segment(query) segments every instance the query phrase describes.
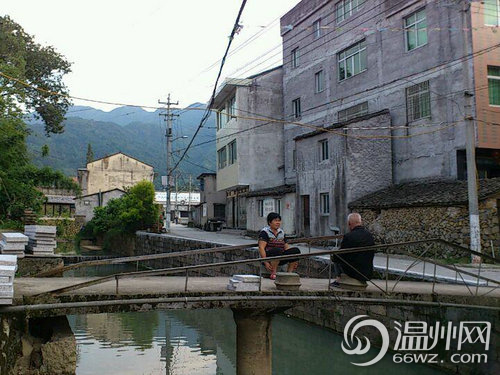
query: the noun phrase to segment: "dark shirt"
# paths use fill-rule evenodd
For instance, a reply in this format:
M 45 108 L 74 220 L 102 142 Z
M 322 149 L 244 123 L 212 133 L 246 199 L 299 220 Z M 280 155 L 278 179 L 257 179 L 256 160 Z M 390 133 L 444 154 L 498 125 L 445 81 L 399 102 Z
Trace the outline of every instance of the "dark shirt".
M 345 273 L 349 276 L 362 281 L 370 280 L 373 275 L 373 268 L 374 250 L 367 250 L 348 254 L 334 255 L 334 261 L 342 264 L 342 267 Z M 375 244 L 372 234 L 362 226 L 356 226 L 353 230 L 346 234 L 344 236 L 340 246 L 341 249 L 345 249 L 369 246 L 373 246 Z

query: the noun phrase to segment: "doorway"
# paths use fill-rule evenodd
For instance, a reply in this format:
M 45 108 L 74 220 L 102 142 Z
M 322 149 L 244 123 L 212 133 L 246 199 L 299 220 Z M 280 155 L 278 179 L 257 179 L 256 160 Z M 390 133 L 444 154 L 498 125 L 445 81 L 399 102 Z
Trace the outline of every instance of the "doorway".
M 310 196 L 308 195 L 303 195 L 301 196 L 302 204 L 302 208 L 303 228 L 303 232 L 306 237 L 310 236 Z

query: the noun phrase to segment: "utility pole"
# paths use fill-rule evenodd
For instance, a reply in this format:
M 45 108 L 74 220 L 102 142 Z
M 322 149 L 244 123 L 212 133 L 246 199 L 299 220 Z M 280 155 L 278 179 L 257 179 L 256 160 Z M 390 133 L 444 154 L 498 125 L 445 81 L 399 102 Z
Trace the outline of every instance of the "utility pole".
M 468 192 L 469 210 L 470 232 L 470 249 L 477 252 L 481 252 L 481 246 L 480 227 L 478 201 L 477 184 L 477 178 L 475 154 L 475 124 L 473 116 L 471 114 L 472 105 L 471 104 L 474 94 L 469 92 L 464 93 L 466 97 L 467 115 L 465 119 L 466 123 L 466 156 L 467 170 Z M 481 262 L 481 257 L 476 255 L 471 255 L 471 261 L 473 264 L 477 264 Z
M 188 204 L 188 218 L 191 219 L 191 199 L 192 181 L 192 176 L 190 173 L 189 178 L 189 187 Z
M 171 173 L 170 166 L 170 161 L 172 149 L 172 121 L 174 116 L 171 109 L 171 105 L 177 105 L 180 103 L 176 102 L 174 103 L 170 101 L 170 92 L 168 95 L 167 102 L 162 102 L 158 99 L 158 104 L 163 104 L 167 106 L 166 113 L 162 113 L 159 115 L 164 117 L 166 124 L 166 177 L 165 186 L 166 200 L 164 220 L 164 227 L 167 233 L 170 231 L 171 214 L 170 205 L 170 177 Z

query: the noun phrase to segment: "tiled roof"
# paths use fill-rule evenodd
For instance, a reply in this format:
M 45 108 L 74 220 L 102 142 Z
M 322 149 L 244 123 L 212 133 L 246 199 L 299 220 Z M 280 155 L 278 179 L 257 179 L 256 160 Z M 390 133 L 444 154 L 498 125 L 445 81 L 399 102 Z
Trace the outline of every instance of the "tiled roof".
M 276 187 L 263 189 L 259 190 L 250 191 L 246 193 L 242 194 L 242 196 L 249 197 L 265 196 L 276 195 L 280 195 L 288 193 L 295 192 L 296 190 L 296 185 L 282 185 Z
M 52 195 L 46 194 L 47 202 L 47 203 L 52 204 L 73 204 L 75 203 L 74 196 L 56 195 Z
M 314 131 L 297 136 L 293 139 L 296 141 L 307 138 L 322 134 L 330 130 L 341 128 L 352 123 L 355 123 L 367 120 L 379 116 L 388 114 L 391 112 L 387 109 L 383 109 L 383 110 L 376 112 L 356 117 L 352 119 L 341 122 L 336 123 Z
M 410 207 L 435 206 L 468 205 L 468 194 L 467 181 L 447 180 L 438 180 L 434 181 L 420 181 L 404 183 L 392 186 L 367 195 L 355 201 L 349 203 L 349 208 L 354 209 L 369 208 L 376 209 Z M 500 178 L 494 178 L 492 179 L 483 179 L 479 181 L 478 196 L 480 201 L 489 197 L 500 193 Z

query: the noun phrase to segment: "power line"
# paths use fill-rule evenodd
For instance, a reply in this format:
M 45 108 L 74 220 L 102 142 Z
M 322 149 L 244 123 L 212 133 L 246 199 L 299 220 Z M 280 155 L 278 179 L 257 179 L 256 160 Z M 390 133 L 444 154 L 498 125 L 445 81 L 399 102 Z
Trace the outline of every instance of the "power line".
M 352 31 L 353 29 L 346 30 L 345 32 L 341 33 L 330 39 L 326 40 L 324 38 L 338 30 L 336 29 L 328 32 L 320 38 L 314 40 L 308 45 L 312 48 L 308 51 L 304 52 L 301 51 L 301 57 L 321 46 L 332 41 L 345 34 Z M 379 6 L 377 5 L 367 9 L 363 12 L 358 12 L 352 16 L 348 19 L 344 21 L 340 30 L 343 30 L 347 25 L 360 18 L 364 15 L 377 8 Z M 293 35 L 287 42 L 290 44 L 297 44 L 310 36 L 309 32 L 303 37 L 298 40 L 291 42 L 294 38 L 306 31 L 301 29 L 297 34 Z M 402 0 L 391 7 L 376 14 L 363 21 L 365 23 L 370 20 L 375 18 L 389 10 L 390 10 L 400 5 L 406 1 Z M 281 50 L 257 65 L 258 66 L 262 64 L 281 53 Z M 335 8 L 333 10 L 322 17 L 325 18 L 335 13 Z M 276 45 L 273 49 L 280 48 L 282 45 L 284 51 L 285 47 L 285 43 Z M 278 62 L 274 62 L 263 69 L 265 71 L 271 66 L 275 65 Z M 329 25 L 336 21 L 336 17 L 333 17 L 333 19 L 325 25 Z M 317 46 L 315 43 L 323 39 L 325 41 Z M 245 72 L 255 68 L 255 67 L 248 69 Z M 237 72 L 241 70 L 241 68 L 235 71 Z M 246 63 L 245 67 L 249 65 Z
M 329 39 L 318 45 L 315 45 L 317 41 L 324 39 L 324 37 L 335 32 L 344 30 L 346 25 L 347 24 L 361 17 L 377 7 L 377 6 L 365 10 L 363 13 L 360 12 L 343 22 L 341 26 L 337 27 L 333 27 L 331 31 L 327 33 L 320 38 L 314 40 L 306 46 L 312 47 L 304 52 L 300 49 L 300 58 L 315 50 L 316 48 L 326 44 L 349 32 L 355 31 L 358 27 L 354 27 Z M 248 65 L 262 57 L 261 56 L 230 74 L 233 75 L 245 68 L 248 68 L 243 72 L 238 75 L 243 75 L 276 56 L 282 52 L 280 51 L 254 66 L 249 68 Z M 287 41 L 291 44 L 297 44 L 311 35 L 308 34 L 302 38 L 292 43 L 293 38 L 309 29 L 310 28 L 303 28 L 299 33 L 293 36 Z M 447 30 L 454 31 L 462 30 L 458 28 L 426 28 L 429 30 L 443 31 Z M 272 63 L 261 69 L 262 72 L 281 62 L 281 56 L 280 59 L 272 62 Z M 400 31 L 407 30 L 391 27 L 381 27 L 380 31 L 384 30 L 385 31 L 389 30 Z M 378 13 L 363 21 L 364 23 L 386 12 L 387 10 L 383 10 L 382 12 Z M 362 31 L 369 31 L 373 29 L 368 27 L 360 27 L 358 28 Z M 464 31 L 479 29 L 476 27 L 472 27 L 470 28 L 463 28 Z M 276 46 L 264 54 L 264 55 L 281 46 L 282 45 L 276 45 Z M 401 4 L 401 1 L 390 8 L 388 10 L 390 10 Z M 397 37 L 399 37 L 399 34 L 394 37 L 389 37 L 384 39 L 384 41 Z M 493 33 L 497 31 L 493 27 L 484 27 L 487 28 L 491 28 Z M 325 25 L 331 25 L 335 20 L 335 16 L 332 21 Z M 322 17 L 325 18 L 335 11 L 333 11 Z M 311 60 L 312 61 L 322 59 L 322 58 Z M 325 28 L 330 28 L 327 26 L 322 26 Z M 373 45 L 378 43 L 369 43 Z
M 500 43 L 475 52 L 436 66 L 420 72 L 412 74 L 411 76 L 419 76 L 419 78 L 426 76 L 440 70 L 451 67 L 448 65 L 453 65 L 457 63 L 461 63 L 465 61 L 491 51 L 500 47 Z M 398 78 L 393 81 L 372 87 L 363 91 L 363 93 L 377 89 L 381 87 L 396 83 L 394 87 L 398 87 L 406 83 L 404 82 L 397 84 L 396 82 L 402 78 Z M 320 108 L 326 105 L 332 104 L 339 101 L 346 99 L 344 98 L 339 98 L 310 108 L 301 112 L 304 113 L 309 112 L 309 111 Z M 348 104 L 354 102 L 353 100 L 343 104 Z M 358 95 L 360 93 L 357 93 L 350 96 Z
M 238 131 L 210 140 L 193 145 L 192 147 L 197 147 L 206 144 L 218 141 L 223 139 L 268 125 L 272 123 L 276 123 L 289 124 L 301 126 L 305 126 L 307 125 L 300 122 L 291 122 L 286 120 L 269 118 L 270 117 L 255 118 L 246 116 L 236 115 L 232 115 L 233 117 L 245 119 L 258 121 L 262 121 L 269 120 L 261 124 L 245 129 Z M 431 127 L 437 124 L 418 124 L 420 125 L 402 126 L 395 126 L 391 129 L 412 129 L 418 127 Z M 475 89 L 477 93 L 477 91 L 481 90 L 488 89 L 488 85 L 477 88 L 471 89 L 465 88 L 467 89 L 460 90 L 443 95 L 441 93 L 441 97 L 444 97 Z M 316 130 L 320 130 L 324 129 L 324 125 L 314 125 Z M 394 106 L 389 109 L 393 109 L 402 107 L 406 107 L 406 104 L 401 104 L 403 105 Z M 259 114 L 252 112 L 239 109 L 237 111 L 246 112 L 252 114 L 259 115 Z M 441 98 L 436 98 L 429 101 L 433 102 L 439 100 Z M 355 128 L 348 128 L 354 130 L 362 130 Z M 312 124 L 308 124 L 308 127 L 314 126 Z M 182 151 L 182 149 L 179 149 L 174 152 Z M 378 128 L 372 128 L 369 130 L 375 130 Z M 220 113 L 225 114 L 225 111 Z M 230 127 L 226 127 L 227 130 Z
M 236 33 L 240 29 L 239 21 L 244 8 L 246 4 L 247 0 L 243 0 L 240 7 L 237 17 L 232 30 L 226 50 L 222 59 L 221 64 L 214 86 L 212 94 L 210 101 L 197 129 L 193 135 L 187 147 L 182 155 L 171 171 L 174 171 L 185 156 L 197 135 L 200 130 L 209 117 L 211 113 L 210 109 L 214 102 L 217 88 L 218 82 L 222 73 L 223 68 L 233 40 Z
M 232 56 L 245 47 L 262 35 L 269 30 L 270 30 L 270 26 L 274 24 L 276 21 L 280 19 L 280 17 L 277 17 L 263 28 L 236 47 L 236 48 L 227 55 L 229 56 L 227 57 Z M 221 59 L 220 59 L 215 62 L 206 68 L 201 71 L 200 74 L 203 73 L 210 71 L 210 70 L 218 65 L 221 61 Z

